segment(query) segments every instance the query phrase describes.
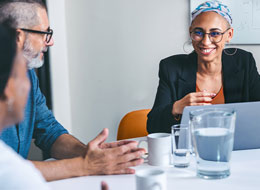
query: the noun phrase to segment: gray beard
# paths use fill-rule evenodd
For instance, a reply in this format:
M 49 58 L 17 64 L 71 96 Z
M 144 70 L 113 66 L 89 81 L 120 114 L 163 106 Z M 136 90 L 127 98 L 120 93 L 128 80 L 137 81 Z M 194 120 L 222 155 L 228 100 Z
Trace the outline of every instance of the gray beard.
M 25 57 L 27 61 L 27 65 L 28 69 L 34 69 L 42 67 L 42 66 L 44 63 L 45 62 L 41 59 L 40 58 L 40 54 L 35 58 L 28 58 L 25 54 L 24 57 Z
M 38 52 L 35 52 L 32 47 L 28 38 L 25 41 L 23 49 L 23 55 L 27 61 L 27 65 L 28 69 L 34 69 L 39 68 L 44 64 L 44 60 L 43 60 L 40 58 L 41 54 L 42 51 Z M 47 47 L 46 50 L 44 51 L 47 51 Z

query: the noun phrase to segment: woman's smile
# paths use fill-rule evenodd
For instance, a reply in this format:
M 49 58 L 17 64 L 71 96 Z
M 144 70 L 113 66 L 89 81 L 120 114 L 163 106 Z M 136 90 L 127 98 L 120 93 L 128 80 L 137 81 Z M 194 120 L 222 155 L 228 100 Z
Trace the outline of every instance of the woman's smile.
M 199 47 L 200 53 L 204 55 L 210 55 L 216 52 L 216 48 L 203 48 Z

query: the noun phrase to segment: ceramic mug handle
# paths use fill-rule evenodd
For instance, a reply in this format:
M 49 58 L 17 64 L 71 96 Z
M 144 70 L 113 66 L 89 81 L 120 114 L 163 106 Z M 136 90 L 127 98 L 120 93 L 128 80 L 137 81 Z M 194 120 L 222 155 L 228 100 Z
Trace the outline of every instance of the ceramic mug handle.
M 143 159 L 145 160 L 143 161 L 148 161 L 148 152 L 145 153 L 145 154 L 140 157 Z M 147 140 L 141 140 L 138 142 L 138 146 L 136 147 L 141 148 L 140 145 L 143 141 L 144 142 L 148 145 L 148 144 Z M 148 147 L 147 145 L 146 147 Z M 143 148 L 143 147 L 142 146 L 142 148 Z M 147 148 L 146 149 L 147 151 Z

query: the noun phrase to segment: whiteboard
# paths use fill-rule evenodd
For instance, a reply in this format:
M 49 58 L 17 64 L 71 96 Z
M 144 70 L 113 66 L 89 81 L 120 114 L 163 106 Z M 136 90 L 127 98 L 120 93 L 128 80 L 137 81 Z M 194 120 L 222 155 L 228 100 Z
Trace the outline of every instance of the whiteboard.
M 231 44 L 260 44 L 260 0 L 222 0 L 221 2 L 226 5 L 227 5 L 231 12 L 233 21 L 234 34 L 233 38 L 230 43 Z M 207 0 L 190 0 L 190 13 L 200 4 L 206 1 Z

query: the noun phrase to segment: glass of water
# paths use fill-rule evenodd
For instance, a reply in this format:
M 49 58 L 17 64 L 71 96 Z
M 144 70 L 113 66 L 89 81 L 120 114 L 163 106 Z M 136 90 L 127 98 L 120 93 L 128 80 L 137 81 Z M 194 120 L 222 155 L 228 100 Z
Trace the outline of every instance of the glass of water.
M 182 168 L 188 167 L 190 162 L 191 144 L 191 136 L 189 128 L 189 126 L 184 124 L 176 124 L 178 125 L 173 125 L 171 129 L 172 139 L 172 150 L 173 164 L 175 167 Z
M 197 175 L 202 178 L 209 179 L 218 179 L 228 177 L 230 174 L 230 163 L 231 153 L 233 149 L 234 133 L 236 116 L 236 112 L 232 109 L 218 108 L 214 108 L 210 109 L 203 109 L 192 111 L 190 113 L 190 124 L 193 144 L 196 156 L 197 164 Z

